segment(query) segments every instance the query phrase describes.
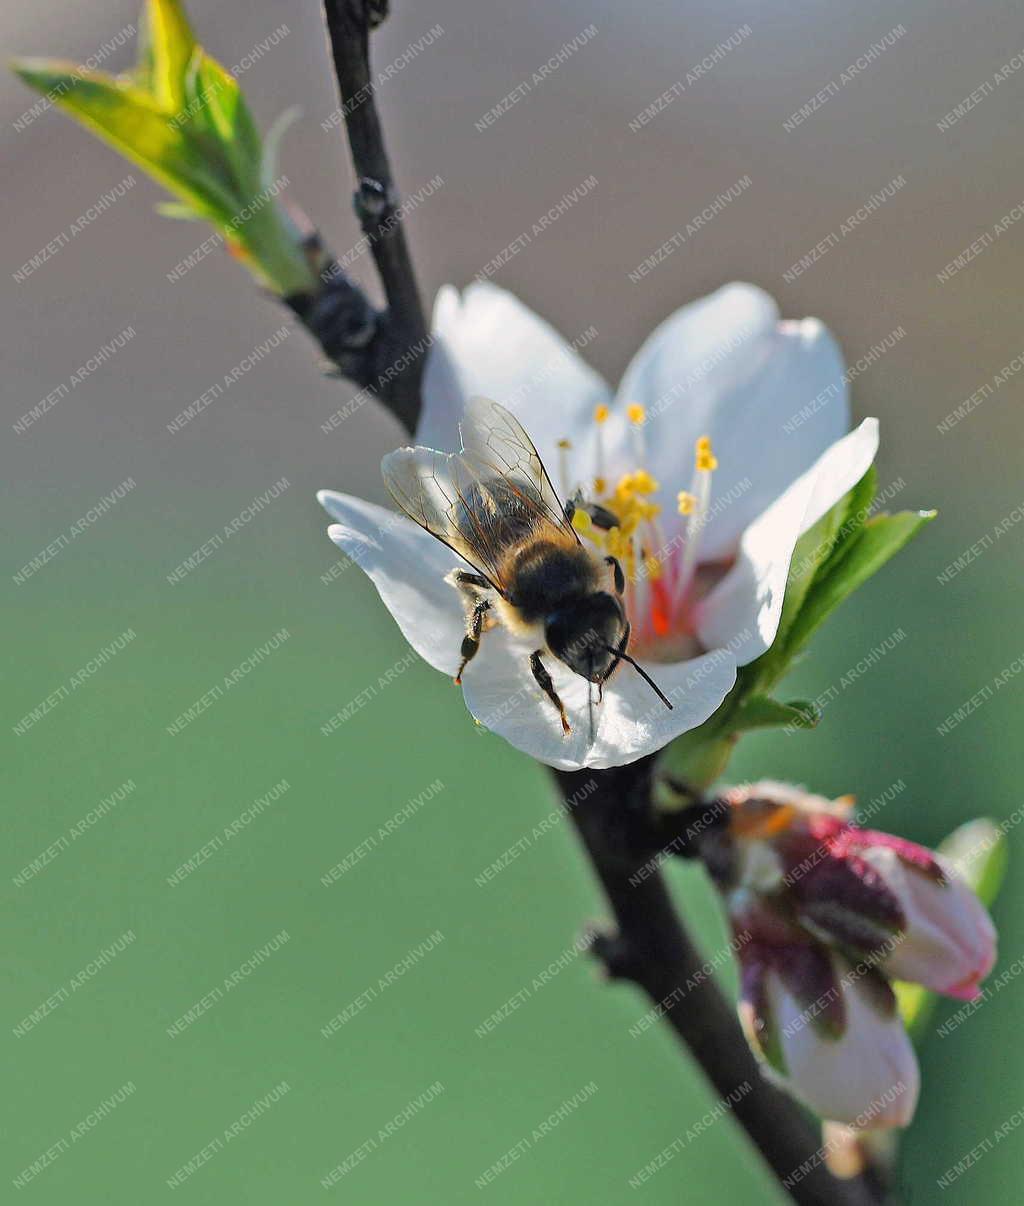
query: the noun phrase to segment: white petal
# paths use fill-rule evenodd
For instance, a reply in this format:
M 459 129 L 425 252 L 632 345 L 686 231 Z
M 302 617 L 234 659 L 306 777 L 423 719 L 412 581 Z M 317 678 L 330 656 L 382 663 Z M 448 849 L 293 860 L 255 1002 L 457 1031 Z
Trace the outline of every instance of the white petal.
M 597 404 L 610 402 L 610 389 L 557 332 L 510 293 L 490 283 L 475 282 L 460 295 L 452 286 L 444 286 L 437 295 L 433 320 L 434 343 L 428 355 L 423 384 L 424 407 L 415 442 L 448 452 L 459 449 L 457 422 L 465 402 L 475 394 L 498 400 L 523 423 L 552 475 L 558 438 L 573 437 L 587 424 Z
M 701 604 L 698 629 L 703 646 L 710 649 L 726 647 L 733 651 L 739 665 L 745 665 L 771 646 L 778 627 L 791 558 L 797 539 L 850 490 L 870 467 L 878 448 L 878 422 L 867 418 L 857 429 L 835 443 L 743 532 L 737 561 Z
M 443 579 L 454 567 L 469 568 L 461 558 L 407 518 L 365 500 L 323 489 L 316 497 L 336 522 L 328 528 L 329 537 L 370 576 L 381 598 L 411 645 L 431 666 L 451 676 L 458 669 L 461 642 L 465 632 L 464 612 L 457 591 Z
M 698 419 L 709 417 L 717 401 L 717 391 L 748 375 L 747 359 L 763 338 L 774 333 L 780 317 L 775 302 L 762 288 L 736 281 L 678 309 L 655 328 L 632 359 L 623 376 L 617 396 L 624 403 L 636 401 L 658 413 L 676 412 L 680 423 L 696 412 Z
M 696 438 L 710 435 L 719 466 L 713 479 L 711 517 L 700 540 L 702 560 L 716 560 L 733 553 L 742 530 L 834 441 L 847 432 L 849 421 L 848 394 L 841 351 L 828 329 L 817 320 L 780 321 L 776 304 L 766 292 L 749 284 L 733 283 L 673 314 L 648 338 L 628 368 L 618 392 L 614 423 L 607 426 L 608 445 L 621 448 L 625 462 L 610 461 L 614 473 L 633 467 L 624 413 L 627 402 L 640 402 L 648 412 L 646 466 L 661 483 L 669 499 L 690 483 Z
M 540 644 L 515 641 L 494 630 L 484 635 L 479 652 L 462 676 L 467 706 L 480 723 L 539 761 L 560 769 L 601 768 L 629 763 L 661 748 L 678 735 L 702 723 L 716 710 L 735 681 L 735 662 L 721 651 L 685 662 L 644 666 L 674 705 L 668 710 L 633 668 L 623 663 L 605 689 L 602 703 L 594 705 L 594 735 L 589 734 L 588 683 L 550 655 L 543 659 L 572 724 L 572 733 L 564 737 L 557 712 L 536 683 L 529 667 L 529 654 Z
M 838 1040 L 820 1036 L 808 1014 L 786 990 L 773 972 L 768 975 L 769 1006 L 776 1021 L 787 1069 L 786 1081 L 797 1096 L 824 1118 L 871 1128 L 907 1126 L 913 1117 L 919 1090 L 919 1072 L 913 1048 L 897 1012 L 891 1019 L 881 1016 L 848 966 L 839 958 L 835 959 L 846 1013 L 846 1029 Z

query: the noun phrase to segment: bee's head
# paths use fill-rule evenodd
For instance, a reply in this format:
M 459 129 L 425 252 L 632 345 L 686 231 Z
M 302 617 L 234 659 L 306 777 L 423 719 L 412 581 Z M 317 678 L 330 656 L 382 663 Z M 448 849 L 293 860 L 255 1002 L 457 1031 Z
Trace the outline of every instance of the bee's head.
M 566 605 L 548 616 L 545 625 L 545 636 L 552 653 L 576 673 L 595 684 L 603 682 L 615 659 L 615 652 L 625 631 L 626 621 L 621 603 L 610 593 L 598 591 Z

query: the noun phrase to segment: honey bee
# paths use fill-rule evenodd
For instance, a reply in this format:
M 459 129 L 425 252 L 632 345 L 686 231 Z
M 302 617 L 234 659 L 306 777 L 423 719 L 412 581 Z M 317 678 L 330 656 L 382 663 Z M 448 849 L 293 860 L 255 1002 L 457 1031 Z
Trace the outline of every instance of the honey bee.
M 456 567 L 445 578 L 463 597 L 468 621 L 455 683 L 477 651 L 484 632 L 498 623 L 515 635 L 539 642 L 528 659 L 534 679 L 558 712 L 566 737 L 572 729 L 543 658 L 548 653 L 598 688 L 598 702 L 605 683 L 623 660 L 635 667 L 669 709 L 672 703 L 627 652 L 631 631 L 622 599 L 626 581 L 617 558 L 606 556 L 602 562 L 582 545 L 571 521 L 578 498 L 563 506 L 526 431 L 504 407 L 488 399 L 472 398 L 460 423 L 462 451 L 449 454 L 422 447 L 402 448 L 383 457 L 382 474 L 393 499 L 405 514 L 460 556 L 473 570 Z M 601 586 L 605 574 L 612 590 Z

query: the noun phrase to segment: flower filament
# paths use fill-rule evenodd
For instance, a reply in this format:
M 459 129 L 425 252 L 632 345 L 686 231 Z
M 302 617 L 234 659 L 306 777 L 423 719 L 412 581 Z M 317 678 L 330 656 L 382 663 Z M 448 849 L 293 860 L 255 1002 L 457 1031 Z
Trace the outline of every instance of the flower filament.
M 584 509 L 578 508 L 572 520 L 576 531 L 605 554 L 617 558 L 626 576 L 626 609 L 639 643 L 675 633 L 693 635 L 692 605 L 701 534 L 709 516 L 712 475 L 718 464 L 707 434 L 695 442 L 693 474 L 688 489 L 677 492 L 675 509 L 682 520 L 673 522 L 674 536 L 666 542 L 659 526 L 661 485 L 646 468 L 646 413 L 641 405 L 631 402 L 626 411 L 630 433 L 630 449 L 635 469 L 621 475 L 610 490 L 607 477 L 604 429 L 611 413 L 604 403 L 595 408 L 594 419 L 597 430 L 595 471 L 589 483 L 591 497 L 616 524 L 598 526 Z

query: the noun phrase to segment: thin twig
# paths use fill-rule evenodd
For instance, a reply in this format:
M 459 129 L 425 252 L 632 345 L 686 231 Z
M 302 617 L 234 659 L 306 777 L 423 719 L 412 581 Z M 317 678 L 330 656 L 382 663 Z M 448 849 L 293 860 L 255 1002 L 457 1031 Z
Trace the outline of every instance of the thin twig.
M 379 380 L 377 391 L 406 429 L 413 431 L 420 404 L 420 383 L 428 340 L 426 322 L 401 219 L 399 201 L 385 147 L 369 65 L 369 30 L 386 17 L 387 5 L 379 0 L 325 0 L 325 13 L 342 112 L 358 186 L 354 199 L 356 212 L 370 244 L 388 307 L 377 315 L 370 377 Z

